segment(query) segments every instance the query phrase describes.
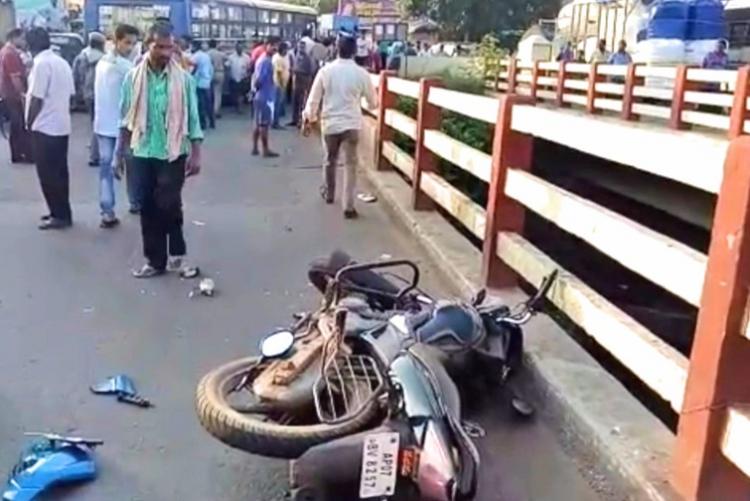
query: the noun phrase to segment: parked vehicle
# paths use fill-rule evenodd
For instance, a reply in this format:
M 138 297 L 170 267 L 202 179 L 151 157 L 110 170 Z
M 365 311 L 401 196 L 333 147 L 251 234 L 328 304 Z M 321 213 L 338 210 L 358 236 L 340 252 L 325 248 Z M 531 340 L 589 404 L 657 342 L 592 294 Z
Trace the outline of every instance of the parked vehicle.
M 339 252 L 326 262 L 317 262 L 310 270 L 311 281 L 326 292 L 320 310 L 301 316 L 292 329 L 272 333 L 261 342 L 261 355 L 231 362 L 206 375 L 198 386 L 197 409 L 201 424 L 220 441 L 253 454 L 292 459 L 292 498 L 298 500 L 371 499 L 450 501 L 474 499 L 480 458 L 462 418 L 460 393 L 451 375 L 470 370 L 477 374 L 495 373 L 502 382 L 521 362 L 522 334 L 520 326 L 529 320 L 554 279 L 547 279 L 535 297 L 516 308 L 484 305 L 485 293 L 478 294 L 471 303 L 435 301 L 418 289 L 419 271 L 414 263 L 404 260 L 351 265 L 349 257 Z M 406 267 L 412 271 L 409 280 L 390 278 L 384 269 Z M 527 405 L 518 400 L 514 407 L 527 412 Z

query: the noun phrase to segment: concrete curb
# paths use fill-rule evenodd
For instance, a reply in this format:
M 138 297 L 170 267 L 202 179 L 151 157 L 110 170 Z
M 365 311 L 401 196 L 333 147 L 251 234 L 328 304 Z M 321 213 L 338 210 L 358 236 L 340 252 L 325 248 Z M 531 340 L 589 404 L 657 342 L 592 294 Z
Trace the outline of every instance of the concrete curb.
M 644 499 L 658 501 L 671 501 L 679 499 L 668 483 L 669 462 L 675 436 L 554 322 L 546 316 L 538 315 L 526 330 L 526 375 L 518 382 L 539 404 L 543 418 L 557 431 L 561 441 L 583 475 L 604 499 Z M 416 212 L 411 209 L 411 189 L 397 173 L 364 168 L 364 173 L 377 193 L 384 207 L 416 240 L 462 297 L 468 297 L 479 288 L 481 253 L 436 211 Z M 500 301 L 512 304 L 524 293 L 518 290 L 506 290 L 495 293 Z

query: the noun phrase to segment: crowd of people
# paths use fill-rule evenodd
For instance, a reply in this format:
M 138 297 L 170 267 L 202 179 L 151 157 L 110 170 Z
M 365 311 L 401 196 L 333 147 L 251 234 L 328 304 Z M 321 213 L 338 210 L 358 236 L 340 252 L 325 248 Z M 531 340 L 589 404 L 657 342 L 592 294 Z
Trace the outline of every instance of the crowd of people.
M 359 131 L 362 125 L 361 102 L 364 98 L 373 109 L 378 103 L 368 72 L 356 63 L 357 43 L 354 36 L 342 36 L 336 41 L 317 42 L 307 33 L 292 45 L 272 37 L 248 47 L 238 42 L 230 55 L 220 50 L 216 41 L 192 43 L 186 36 L 176 41 L 170 23 L 155 23 L 142 41 L 138 28 L 119 24 L 111 40 L 96 32 L 89 35 L 89 44 L 71 66 L 52 49 L 49 34 L 45 28 L 12 29 L 0 53 L 0 101 L 10 122 L 11 162 L 35 163 L 42 192 L 49 211 L 39 222 L 40 230 L 62 230 L 74 224 L 69 197 L 68 143 L 72 132 L 71 99 L 78 94 L 91 116 L 93 133 L 88 163 L 99 168 L 100 228 L 117 227 L 115 180 L 126 178 L 130 214 L 139 214 L 145 264 L 132 272 L 136 278 L 151 278 L 173 270 L 188 278 L 199 272 L 186 261 L 187 248 L 183 233 L 182 190 L 186 178 L 200 173 L 202 163 L 201 146 L 205 129 L 215 129 L 227 88 L 229 105 L 240 113 L 249 103 L 254 121 L 252 155 L 279 156 L 270 146 L 270 129 L 285 127 L 280 121 L 291 105 L 289 126 L 299 126 L 305 135 L 319 122 L 325 151 L 321 197 L 329 204 L 334 202 L 338 153 L 343 150 L 346 162 L 342 207 L 347 220 L 358 217 L 354 205 Z M 22 55 L 28 50 L 34 57 L 30 68 L 24 63 Z

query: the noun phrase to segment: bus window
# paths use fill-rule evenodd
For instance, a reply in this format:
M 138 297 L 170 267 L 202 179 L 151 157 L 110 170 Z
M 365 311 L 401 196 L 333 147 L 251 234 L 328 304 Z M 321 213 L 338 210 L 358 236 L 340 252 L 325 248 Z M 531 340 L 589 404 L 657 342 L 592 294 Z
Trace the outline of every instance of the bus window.
M 261 23 L 269 23 L 269 19 L 270 15 L 269 11 L 265 10 L 259 10 L 258 13 L 258 22 Z
M 285 13 L 284 16 L 284 23 L 288 24 L 292 24 L 294 23 L 293 14 L 291 13 Z
M 244 18 L 245 22 L 255 23 L 257 20 L 257 11 L 255 8 L 247 7 L 245 8 L 244 9 Z
M 271 11 L 270 16 L 270 20 L 271 24 L 279 24 L 280 20 L 280 13 L 276 11 Z
M 276 26 L 272 26 L 270 29 L 270 34 L 277 37 L 281 35 L 281 31 L 280 27 Z
M 242 8 L 238 7 L 228 6 L 227 9 L 227 19 L 230 21 L 236 21 L 241 22 L 243 19 L 242 12 Z
M 101 5 L 98 10 L 99 24 L 98 28 L 102 33 L 109 34 L 113 34 L 115 27 L 119 24 L 129 24 L 135 26 L 143 33 L 147 32 L 150 26 L 159 18 L 170 18 L 170 7 L 166 5 L 140 6 L 129 6 Z
M 209 5 L 205 4 L 194 3 L 192 6 L 192 17 L 197 20 L 205 21 L 210 19 Z

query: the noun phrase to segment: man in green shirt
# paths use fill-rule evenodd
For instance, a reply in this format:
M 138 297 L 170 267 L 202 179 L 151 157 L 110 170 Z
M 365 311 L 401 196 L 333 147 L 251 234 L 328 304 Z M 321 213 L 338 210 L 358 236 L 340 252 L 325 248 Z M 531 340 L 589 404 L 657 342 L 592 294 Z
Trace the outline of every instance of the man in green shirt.
M 163 274 L 168 269 L 179 272 L 184 276 L 195 276 L 198 269 L 188 267 L 184 260 L 186 245 L 183 235 L 182 190 L 185 178 L 199 173 L 201 163 L 200 146 L 203 136 L 199 120 L 195 81 L 173 58 L 175 41 L 169 24 L 157 23 L 149 31 L 149 52 L 140 64 L 130 71 L 123 82 L 121 109 L 121 131 L 117 154 L 121 159 L 128 144 L 132 149 L 132 162 L 138 182 L 137 190 L 141 201 L 141 225 L 144 255 L 147 262 L 132 274 L 137 278 L 148 278 Z

